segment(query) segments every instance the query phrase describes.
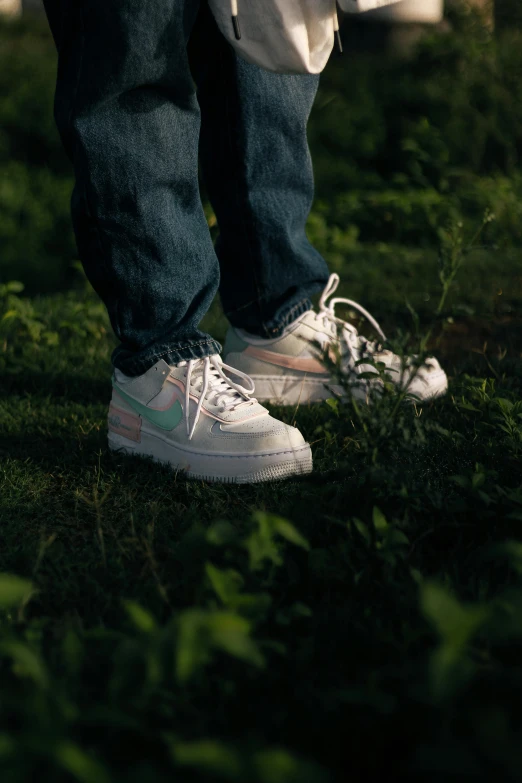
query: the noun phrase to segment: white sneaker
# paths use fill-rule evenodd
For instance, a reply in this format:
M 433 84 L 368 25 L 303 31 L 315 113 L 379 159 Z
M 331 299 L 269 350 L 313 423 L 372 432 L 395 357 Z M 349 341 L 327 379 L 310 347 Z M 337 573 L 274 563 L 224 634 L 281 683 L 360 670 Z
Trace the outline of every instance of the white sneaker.
M 253 483 L 308 473 L 312 470 L 311 450 L 298 430 L 275 419 L 251 395 L 255 387 L 247 375 L 223 363 L 217 354 L 208 358 L 181 362 L 174 367 L 161 360 L 141 376 L 129 378 L 116 369 L 113 378 L 113 393 L 108 416 L 108 440 L 110 449 L 150 457 L 185 472 L 188 477 L 221 482 Z M 247 383 L 246 388 L 232 381 L 230 374 Z
M 337 298 L 328 301 L 337 288 L 340 276 L 332 274 L 321 297 L 318 311 L 307 311 L 286 328 L 282 336 L 272 339 L 257 338 L 239 329 L 230 328 L 226 339 L 224 354 L 227 362 L 251 377 L 254 382 L 256 398 L 286 406 L 319 401 L 344 393 L 344 389 L 331 375 L 324 362 L 325 353 L 334 361 L 340 356 L 342 370 L 346 377 L 351 393 L 358 399 L 369 401 L 371 389 L 382 389 L 383 383 L 373 365 L 364 363 L 365 359 L 374 363 L 383 363 L 386 377 L 413 399 L 424 401 L 441 396 L 446 392 L 448 384 L 446 375 L 435 358 L 430 357 L 418 368 L 413 356 L 405 361 L 398 356 L 361 336 L 355 327 L 335 315 L 335 304 L 345 304 L 360 312 L 370 323 L 384 342 L 386 338 L 378 323 L 364 308 L 352 300 Z M 367 378 L 368 373 L 375 374 L 375 378 Z

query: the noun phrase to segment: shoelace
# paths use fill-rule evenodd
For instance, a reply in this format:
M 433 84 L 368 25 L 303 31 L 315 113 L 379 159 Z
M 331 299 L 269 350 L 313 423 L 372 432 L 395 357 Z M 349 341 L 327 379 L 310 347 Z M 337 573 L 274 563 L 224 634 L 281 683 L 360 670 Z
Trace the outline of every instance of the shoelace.
M 331 333 L 335 334 L 340 326 L 344 338 L 349 348 L 358 351 L 362 349 L 375 350 L 375 344 L 360 335 L 354 326 L 335 315 L 335 306 L 339 304 L 350 306 L 364 316 L 385 343 L 386 339 L 385 334 L 376 319 L 364 308 L 358 303 L 349 299 L 336 297 L 327 302 L 337 289 L 340 281 L 339 275 L 332 273 L 319 301 L 319 310 L 316 315 L 316 319 L 329 327 Z
M 255 386 L 251 378 L 245 373 L 222 362 L 218 354 L 206 358 L 179 362 L 176 367 L 187 367 L 185 378 L 185 416 L 188 439 L 192 439 L 205 399 L 222 405 L 222 410 L 229 409 L 233 410 L 242 405 L 251 405 L 257 403 L 256 399 L 250 396 L 254 392 Z M 199 398 L 193 423 L 190 426 L 190 394 L 191 388 L 199 393 Z M 233 381 L 225 375 L 225 371 L 243 379 L 250 384 L 250 388 L 245 387 Z

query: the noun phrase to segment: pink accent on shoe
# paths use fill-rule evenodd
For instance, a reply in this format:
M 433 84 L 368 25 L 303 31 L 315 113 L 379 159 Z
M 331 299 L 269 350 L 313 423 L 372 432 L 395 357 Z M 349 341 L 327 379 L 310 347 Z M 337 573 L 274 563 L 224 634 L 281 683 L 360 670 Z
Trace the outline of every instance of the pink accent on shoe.
M 140 433 L 141 427 L 141 418 L 137 415 L 127 412 L 117 408 L 111 403 L 108 415 L 108 429 L 112 432 L 123 436 L 136 442 L 141 442 L 141 437 Z
M 243 354 L 274 365 L 306 373 L 319 374 L 326 374 L 327 371 L 323 364 L 317 359 L 309 357 L 294 357 L 270 351 L 250 345 L 245 350 Z
M 171 376 L 167 376 L 167 381 L 179 388 L 183 395 L 185 394 L 185 385 L 178 379 Z

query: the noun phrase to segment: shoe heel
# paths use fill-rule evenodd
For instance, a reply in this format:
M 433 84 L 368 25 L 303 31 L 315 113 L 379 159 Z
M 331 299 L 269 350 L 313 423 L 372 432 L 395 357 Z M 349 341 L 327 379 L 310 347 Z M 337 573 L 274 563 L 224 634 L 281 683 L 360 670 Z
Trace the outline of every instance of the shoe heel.
M 107 421 L 109 433 L 109 442 L 111 434 L 116 435 L 137 443 L 141 442 L 141 417 L 118 408 L 111 402 L 109 409 Z

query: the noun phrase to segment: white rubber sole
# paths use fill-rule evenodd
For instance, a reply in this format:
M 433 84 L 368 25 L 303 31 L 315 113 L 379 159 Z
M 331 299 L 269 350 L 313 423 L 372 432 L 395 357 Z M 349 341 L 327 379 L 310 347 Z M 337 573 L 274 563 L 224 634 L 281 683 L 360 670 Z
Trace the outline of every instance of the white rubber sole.
M 434 378 L 430 384 L 429 388 L 422 392 L 423 393 L 417 397 L 419 398 L 413 400 L 419 404 L 426 402 L 430 402 L 443 396 L 447 393 L 448 387 L 448 379 L 444 372 L 438 374 L 436 378 Z M 415 398 L 415 392 L 412 392 L 412 397 Z
M 309 404 L 335 397 L 343 397 L 345 392 L 342 386 L 329 383 L 324 379 L 313 378 L 300 376 L 268 376 L 250 375 L 255 385 L 255 396 L 258 401 L 283 406 L 295 406 L 299 404 Z M 418 403 L 431 401 L 445 395 L 449 386 L 445 373 L 441 373 L 430 386 L 429 393 L 419 398 Z M 365 388 L 352 387 L 352 394 L 358 401 L 367 402 L 367 396 Z
M 174 470 L 184 472 L 188 478 L 223 483 L 256 483 L 284 479 L 292 476 L 310 474 L 313 468 L 312 453 L 308 443 L 300 448 L 262 454 L 236 456 L 203 454 L 186 450 L 153 434 L 141 431 L 141 442 L 131 441 L 123 436 L 109 432 L 108 439 L 109 448 L 113 451 L 136 456 L 149 457 L 160 463 L 170 465 Z

